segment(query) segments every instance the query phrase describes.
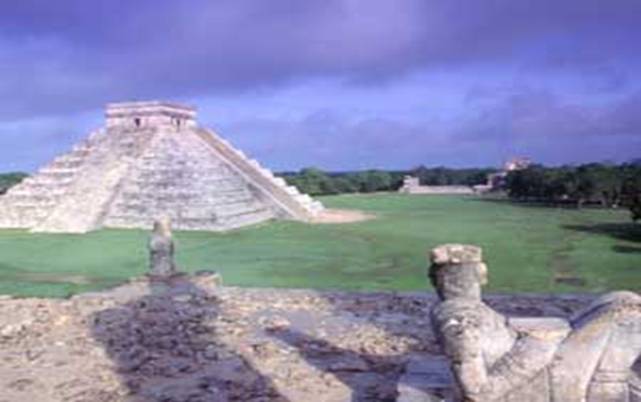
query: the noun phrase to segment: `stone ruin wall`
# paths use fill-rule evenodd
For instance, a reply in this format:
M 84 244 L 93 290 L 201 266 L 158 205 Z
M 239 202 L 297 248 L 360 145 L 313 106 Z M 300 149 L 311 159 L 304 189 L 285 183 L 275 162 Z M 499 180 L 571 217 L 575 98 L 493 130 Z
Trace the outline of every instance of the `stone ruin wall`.
M 421 185 L 418 177 L 406 176 L 404 179 L 402 187 L 399 190 L 400 193 L 409 194 L 431 194 L 436 195 L 440 194 L 444 195 L 451 194 L 458 194 L 467 195 L 476 193 L 473 187 L 468 186 L 450 185 L 441 186 Z

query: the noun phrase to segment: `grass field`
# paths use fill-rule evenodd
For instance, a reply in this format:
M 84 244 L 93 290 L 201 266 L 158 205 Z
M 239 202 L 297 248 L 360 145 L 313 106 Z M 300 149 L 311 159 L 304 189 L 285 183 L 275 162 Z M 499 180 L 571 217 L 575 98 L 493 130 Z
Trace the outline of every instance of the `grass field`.
M 459 242 L 477 244 L 483 247 L 490 271 L 489 292 L 597 292 L 613 289 L 641 290 L 641 226 L 630 223 L 627 211 L 558 209 L 521 206 L 470 197 L 442 196 L 407 196 L 392 194 L 325 197 L 321 200 L 329 207 L 359 209 L 376 213 L 380 218 L 371 221 L 337 225 L 309 225 L 292 222 L 277 222 L 224 234 L 200 232 L 176 233 L 179 264 L 187 270 L 214 269 L 222 273 L 225 284 L 242 286 L 417 290 L 426 290 L 426 252 L 435 245 L 447 242 Z M 0 293 L 19 295 L 64 296 L 81 291 L 106 287 L 146 271 L 146 231 L 105 230 L 84 235 L 30 234 L 23 231 L 0 231 Z

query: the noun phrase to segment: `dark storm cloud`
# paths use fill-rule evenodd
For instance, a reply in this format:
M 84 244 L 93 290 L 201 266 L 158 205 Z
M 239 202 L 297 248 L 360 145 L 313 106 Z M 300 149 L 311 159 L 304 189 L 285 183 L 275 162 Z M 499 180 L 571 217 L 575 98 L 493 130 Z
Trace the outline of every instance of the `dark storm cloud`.
M 336 0 L 314 1 L 288 0 L 135 0 L 24 0 L 4 3 L 0 15 L 0 143 L 12 153 L 0 155 L 0 169 L 33 168 L 72 143 L 85 130 L 98 124 L 101 105 L 109 101 L 156 98 L 177 100 L 212 99 L 236 105 L 233 113 L 200 117 L 223 125 L 223 133 L 275 169 L 310 165 L 336 169 L 379 167 L 408 167 L 419 164 L 492 165 L 514 153 L 530 155 L 544 162 L 582 161 L 606 157 L 621 160 L 638 155 L 641 143 L 640 31 L 641 1 L 635 0 L 486 0 Z M 333 81 L 335 87 L 316 97 L 314 81 Z M 304 96 L 297 99 L 288 88 L 300 88 Z M 261 101 L 252 101 L 257 93 L 272 93 Z M 276 94 L 292 95 L 296 99 L 278 100 Z
M 245 119 L 223 127 L 224 131 L 234 144 L 265 164 L 276 170 L 286 170 L 312 166 L 330 170 L 386 168 L 421 164 L 427 156 L 431 159 L 430 163 L 446 163 L 447 155 L 440 154 L 438 144 L 443 142 L 435 131 L 422 124 L 412 124 L 394 119 L 381 118 L 351 119 L 326 111 L 319 111 L 295 120 L 261 119 L 253 118 Z
M 461 130 L 459 139 L 478 139 L 493 140 L 501 138 L 506 140 L 523 138 L 546 137 L 580 139 L 588 136 L 611 137 L 639 136 L 641 125 L 641 91 L 622 96 L 605 104 L 591 105 L 564 100 L 556 94 L 548 90 L 521 88 L 512 93 L 499 95 L 491 100 L 485 98 L 484 102 Z
M 516 155 L 528 155 L 538 162 L 549 164 L 580 163 L 609 160 L 624 161 L 638 157 L 641 149 L 641 92 L 625 95 L 610 101 L 592 105 L 570 101 L 548 90 L 520 87 L 516 88 L 475 88 L 473 100 L 468 101 L 469 113 L 453 121 L 430 119 L 411 123 L 399 118 L 354 118 L 324 110 L 293 120 L 247 118 L 222 127 L 224 133 L 238 146 L 269 166 L 281 170 L 294 169 L 310 165 L 331 170 L 366 169 L 376 167 L 406 169 L 421 164 L 432 166 L 442 165 L 459 167 L 482 166 L 494 166 Z
M 526 88 L 507 90 L 489 89 L 485 91 L 476 88 L 468 103 L 468 107 L 476 109 L 456 128 L 450 139 L 453 146 L 473 146 L 505 159 L 515 154 L 526 154 L 543 163 L 558 164 L 610 160 L 626 161 L 637 157 L 641 151 L 641 91 L 619 96 L 614 99 L 593 104 L 568 100 L 550 90 Z
M 637 16 L 641 14 L 641 1 L 543 0 L 537 2 L 508 0 L 485 2 L 454 0 L 427 1 L 423 0 L 331 0 L 320 2 L 289 0 L 251 1 L 235 0 L 151 1 L 77 0 L 33 1 L 4 3 L 0 19 L 0 57 L 3 82 L 0 86 L 1 114 L 6 118 L 42 112 L 65 112 L 97 107 L 108 100 L 126 98 L 168 97 L 179 98 L 277 85 L 285 81 L 322 76 L 344 78 L 349 81 L 371 84 L 395 78 L 411 71 L 433 68 L 455 68 L 511 62 L 526 68 L 554 68 L 604 71 L 612 78 L 596 84 L 608 87 L 621 84 L 624 74 L 618 70 L 638 65 L 639 35 Z

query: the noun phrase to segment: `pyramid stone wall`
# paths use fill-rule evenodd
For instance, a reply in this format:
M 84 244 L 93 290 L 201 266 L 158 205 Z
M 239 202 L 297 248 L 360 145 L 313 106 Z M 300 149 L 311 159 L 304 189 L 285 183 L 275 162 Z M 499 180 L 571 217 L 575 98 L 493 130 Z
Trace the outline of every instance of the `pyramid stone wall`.
M 126 228 L 149 228 L 154 219 L 162 215 L 169 215 L 177 229 L 223 231 L 278 218 L 308 221 L 323 209 L 322 205 L 290 186 L 211 131 L 198 127 L 195 120 L 195 110 L 184 106 L 159 102 L 115 103 L 107 107 L 107 127 L 97 131 L 67 154 L 59 157 L 0 197 L 0 228 L 26 228 L 33 231 L 82 233 L 103 227 Z
M 105 227 L 150 227 L 155 216 L 168 214 L 179 229 L 225 230 L 263 221 L 275 217 L 277 213 L 258 191 L 249 184 L 227 164 L 211 155 L 206 145 L 197 137 L 192 135 L 181 136 L 166 132 L 158 134 L 154 141 L 132 167 L 112 205 L 105 219 Z

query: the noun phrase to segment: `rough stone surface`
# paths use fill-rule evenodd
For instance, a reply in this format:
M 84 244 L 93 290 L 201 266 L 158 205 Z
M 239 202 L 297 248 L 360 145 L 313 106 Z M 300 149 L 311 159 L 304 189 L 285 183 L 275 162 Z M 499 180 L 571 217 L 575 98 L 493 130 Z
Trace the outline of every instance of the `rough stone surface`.
M 508 318 L 487 305 L 481 298 L 481 285 L 486 282 L 487 268 L 483 263 L 480 247 L 450 244 L 433 249 L 430 258 L 432 263 L 429 274 L 441 301 L 432 310 L 431 314 L 435 332 L 450 363 L 455 385 L 452 397 L 457 400 L 474 401 L 616 402 L 637 400 L 639 393 L 639 369 L 634 365 L 641 361 L 641 296 L 630 292 L 615 292 L 604 295 L 569 319 L 553 318 Z
M 175 248 L 171 233 L 170 222 L 168 218 L 164 218 L 156 221 L 150 238 L 148 247 L 149 249 L 150 270 L 149 274 L 153 277 L 161 279 L 164 278 L 169 278 L 177 273 L 177 269 L 174 257 Z
M 437 298 L 425 293 L 352 293 L 273 289 L 246 289 L 217 286 L 220 279 L 210 273 L 191 277 L 177 276 L 167 283 L 138 280 L 106 292 L 80 295 L 67 300 L 0 298 L 0 402 L 61 401 L 258 401 L 275 400 L 304 401 L 392 401 L 417 389 L 441 396 L 447 373 L 436 367 L 443 356 L 432 332 L 429 313 Z M 505 314 L 567 317 L 590 302 L 592 296 L 562 295 L 558 296 L 487 296 L 487 304 Z M 426 390 L 422 384 L 432 384 L 436 388 Z
M 285 218 L 310 221 L 324 208 L 321 204 L 293 188 L 209 130 L 197 126 L 194 108 L 157 102 L 136 102 L 108 105 L 106 127 L 96 131 L 66 154 L 59 157 L 0 197 L 0 228 L 24 228 L 44 232 L 85 232 L 102 227 L 151 228 L 154 218 L 168 214 L 177 230 L 227 230 L 276 218 Z

